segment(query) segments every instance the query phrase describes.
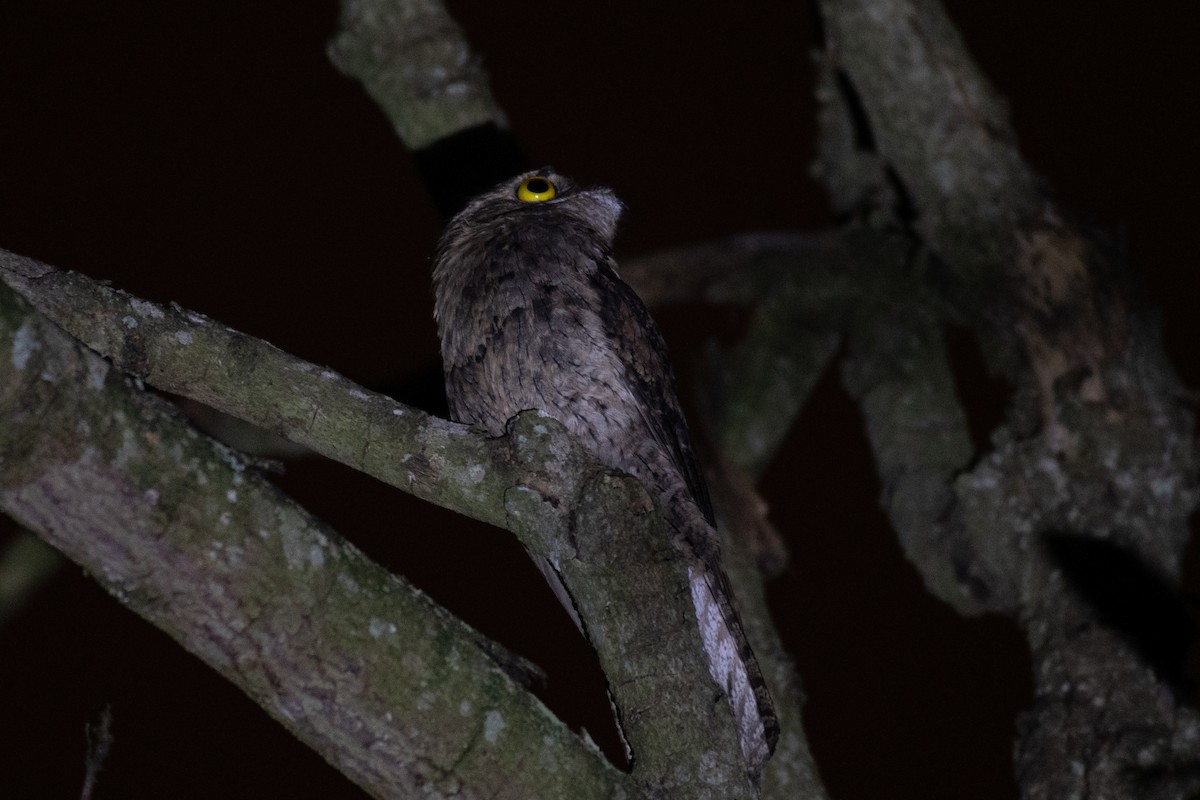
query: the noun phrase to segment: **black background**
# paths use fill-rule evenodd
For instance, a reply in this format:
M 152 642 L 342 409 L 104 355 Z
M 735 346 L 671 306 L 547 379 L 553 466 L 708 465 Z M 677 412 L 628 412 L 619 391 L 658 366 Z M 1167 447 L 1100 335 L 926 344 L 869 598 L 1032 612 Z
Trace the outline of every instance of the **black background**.
M 437 353 L 427 269 L 441 225 L 405 149 L 358 85 L 336 73 L 324 55 L 338 13 L 333 3 L 6 2 L 0 6 L 0 246 L 105 280 L 138 295 L 195 309 L 370 386 L 392 386 L 401 398 L 436 409 Z M 627 254 L 753 229 L 822 228 L 832 224 L 821 191 L 807 175 L 813 154 L 812 13 L 806 2 L 690 3 L 673 12 L 644 3 L 468 3 L 450 4 L 492 74 L 494 90 L 531 162 L 614 188 L 629 206 L 617 247 Z M 771 585 L 771 601 L 809 696 L 805 721 L 823 777 L 834 798 L 1014 798 L 1010 760 L 1015 714 L 1031 701 L 1027 654 L 1016 627 L 999 619 L 964 620 L 925 594 L 876 507 L 878 486 L 856 413 L 832 373 L 825 378 L 762 487 L 794 556 L 789 573 Z M 1010 102 L 1022 149 L 1065 204 L 1125 233 L 1154 303 L 1164 309 L 1168 345 L 1190 386 L 1199 383 L 1195 216 L 1195 4 L 953 0 L 947 8 L 986 73 Z M 95 797 L 355 797 L 361 794 L 220 678 L 69 567 L 0 632 L 0 797 L 78 797 L 86 723 L 111 703 L 115 744 Z M 547 703 L 610 747 L 606 706 L 595 662 L 510 536 L 421 503 L 339 466 L 314 461 L 291 465 L 280 483 L 320 517 L 468 621 L 549 669 Z M 685 383 L 696 342 L 722 325 L 723 314 L 685 307 L 658 312 Z M 1187 582 L 1200 587 L 1200 556 L 1192 546 Z

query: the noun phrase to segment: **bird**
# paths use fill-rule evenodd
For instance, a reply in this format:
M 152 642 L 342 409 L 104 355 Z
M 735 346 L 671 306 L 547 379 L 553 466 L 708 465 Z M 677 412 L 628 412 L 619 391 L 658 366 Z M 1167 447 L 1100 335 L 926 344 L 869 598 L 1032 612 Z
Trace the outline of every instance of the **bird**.
M 445 227 L 433 259 L 434 314 L 440 340 L 451 420 L 479 427 L 493 437 L 505 434 L 508 421 L 522 411 L 536 409 L 561 422 L 605 466 L 636 476 L 647 487 L 681 556 L 686 560 L 693 604 L 711 675 L 729 701 L 747 771 L 756 777 L 773 751 L 780 732 L 773 702 L 735 609 L 728 579 L 723 571 L 713 509 L 679 401 L 665 341 L 642 300 L 619 276 L 612 245 L 624 206 L 610 188 L 581 186 L 548 167 L 518 175 L 471 200 Z M 582 626 L 565 587 L 549 562 L 538 564 L 575 623 Z

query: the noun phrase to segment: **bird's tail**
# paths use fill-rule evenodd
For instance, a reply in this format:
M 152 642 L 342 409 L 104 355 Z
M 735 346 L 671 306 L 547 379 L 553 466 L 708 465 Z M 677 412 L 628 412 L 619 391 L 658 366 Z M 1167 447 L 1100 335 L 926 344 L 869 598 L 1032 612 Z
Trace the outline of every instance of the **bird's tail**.
M 774 749 L 779 736 L 779 727 L 775 709 L 756 657 L 751 648 L 732 602 L 732 593 L 726 577 L 719 568 L 698 564 L 689 568 L 690 588 L 711 676 L 728 697 L 744 758 L 750 773 L 757 776 Z

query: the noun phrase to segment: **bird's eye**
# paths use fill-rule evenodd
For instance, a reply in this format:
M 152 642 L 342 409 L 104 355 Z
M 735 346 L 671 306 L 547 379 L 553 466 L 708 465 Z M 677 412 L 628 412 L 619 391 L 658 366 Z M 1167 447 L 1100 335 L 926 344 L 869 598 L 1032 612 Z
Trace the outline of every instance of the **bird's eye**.
M 517 190 L 516 195 L 519 200 L 529 203 L 537 203 L 551 200 L 556 194 L 556 189 L 553 183 L 543 176 L 535 175 L 523 180 Z

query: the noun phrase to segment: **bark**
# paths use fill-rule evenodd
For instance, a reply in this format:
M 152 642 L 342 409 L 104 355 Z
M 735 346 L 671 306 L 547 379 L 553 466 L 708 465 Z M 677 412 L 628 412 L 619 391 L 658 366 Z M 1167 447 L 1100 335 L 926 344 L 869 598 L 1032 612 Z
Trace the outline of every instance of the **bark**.
M 530 412 L 518 418 L 507 436 L 496 439 L 408 408 L 183 308 L 168 309 L 8 253 L 0 274 L 71 333 L 155 387 L 198 399 L 294 439 L 401 488 L 514 531 L 531 552 L 557 563 L 573 589 L 638 757 L 631 777 L 623 776 L 557 723 L 533 697 L 507 683 L 503 693 L 516 707 L 497 706 L 495 687 L 470 693 L 444 675 L 443 663 L 493 674 L 497 664 L 511 672 L 528 672 L 527 665 L 450 617 L 406 584 L 393 579 L 276 492 L 230 452 L 192 430 L 160 401 L 126 386 L 120 374 L 13 297 L 8 326 L 16 375 L 0 377 L 11 397 L 0 412 L 17 420 L 0 443 L 6 471 L 0 502 L 8 513 L 106 581 L 104 586 L 225 674 L 354 780 L 380 796 L 408 790 L 429 779 L 428 762 L 446 784 L 469 794 L 509 782 L 514 796 L 565 797 L 562 780 L 604 797 L 621 785 L 627 793 L 666 791 L 676 797 L 752 797 L 726 703 L 709 703 L 712 691 L 681 565 L 675 562 L 660 519 L 638 483 L 605 471 L 552 420 Z M 133 413 L 108 409 L 119 402 L 142 403 L 141 425 L 121 430 L 118 446 L 147 442 L 170 463 L 111 454 L 93 440 L 98 422 L 71 427 L 75 405 L 56 412 L 36 376 L 63 372 L 29 362 L 35 354 L 59 356 L 60 349 L 81 363 L 66 378 L 116 382 L 110 395 L 54 390 L 56 396 L 93 401 L 87 411 L 97 418 Z M 398 750 L 340 733 L 387 721 L 373 736 L 401 738 L 441 737 L 444 723 L 425 716 L 428 704 L 479 711 L 448 717 L 461 726 L 471 719 L 484 727 L 452 729 L 434 749 Z M 408 670 L 397 670 L 378 652 L 380 638 L 404 648 L 422 630 L 444 647 L 447 624 L 460 633 L 455 651 L 407 661 Z M 508 726 L 504 761 L 492 755 L 460 771 L 451 756 L 482 731 L 488 745 Z M 527 774 L 517 781 L 506 772 L 535 757 L 543 763 L 572 764 L 573 777 Z M 318 717 L 337 695 L 332 732 L 296 724 L 296 703 Z M 354 566 L 300 592 L 278 575 L 305 582 L 304 567 Z M 318 701 L 277 695 L 284 683 L 333 685 Z M 325 674 L 333 669 L 350 672 L 363 705 L 349 703 L 350 690 Z M 232 558 L 233 577 L 206 579 L 211 561 Z M 572 756 L 541 749 L 551 723 L 559 746 L 578 748 Z M 188 537 L 183 557 L 154 547 L 181 547 L 164 534 L 177 531 Z M 294 620 L 312 618 L 321 603 L 320 626 L 296 635 Z M 72 450 L 68 476 L 56 474 L 58 446 Z M 410 594 L 413 605 L 393 609 L 394 580 Z M 468 645 L 493 662 L 465 662 L 460 650 Z M 44 425 L 64 431 L 64 443 L 39 433 Z M 192 475 L 197 463 L 232 476 Z M 270 652 L 242 629 L 271 637 Z M 58 532 L 72 521 L 84 523 L 65 540 Z M 278 534 L 262 520 L 280 518 L 285 526 Z M 260 664 L 251 674 L 237 665 L 245 660 Z M 152 589 L 129 577 L 154 577 Z M 254 511 L 245 521 L 232 513 L 243 508 Z M 507 749 L 508 736 L 522 739 L 522 746 Z M 331 633 L 346 624 L 355 635 Z M 386 682 L 363 664 L 388 673 Z
M 591 796 L 636 795 L 630 783 L 500 670 L 480 636 L 400 578 L 388 573 L 276 490 L 235 453 L 191 429 L 171 407 L 65 334 L 0 284 L 0 419 L 0 505 L 10 515 L 88 570 L 104 588 L 241 688 L 277 720 L 366 790 L 381 798 L 427 790 L 472 797 Z
M 1025 630 L 1033 658 L 1036 705 L 1021 721 L 1015 768 L 1025 797 L 1187 797 L 1199 787 L 1200 724 L 1160 664 L 1149 658 L 1141 627 L 1170 612 L 1170 604 L 1134 625 L 1120 623 L 1152 593 L 1170 596 L 1179 581 L 1180 560 L 1198 497 L 1193 415 L 1180 401 L 1184 393 L 1162 350 L 1154 315 L 1140 306 L 1127 268 L 1099 232 L 1079 226 L 1039 188 L 1039 181 L 1020 156 L 1002 103 L 979 72 L 939 4 L 925 0 L 828 0 L 820 5 L 826 28 L 822 162 L 819 168 L 842 208 L 874 223 L 907 223 L 916 256 L 906 268 L 919 279 L 909 296 L 857 311 L 843 377 L 861 407 L 884 485 L 884 504 L 908 555 L 932 592 L 964 613 L 995 611 L 1012 615 Z M 990 450 L 973 454 L 942 339 L 944 325 L 969 324 L 993 371 L 1015 387 L 1005 421 L 992 432 Z M 854 135 L 851 107 L 857 107 L 870 133 Z M 1100 579 L 1107 605 L 1090 589 Z
M 346 0 L 341 4 L 340 31 L 328 49 L 332 60 L 345 74 L 357 78 L 388 116 L 400 138 L 410 150 L 418 150 L 456 132 L 490 122 L 506 128 L 505 116 L 493 99 L 479 57 L 471 51 L 460 29 L 441 3 L 431 0 Z

